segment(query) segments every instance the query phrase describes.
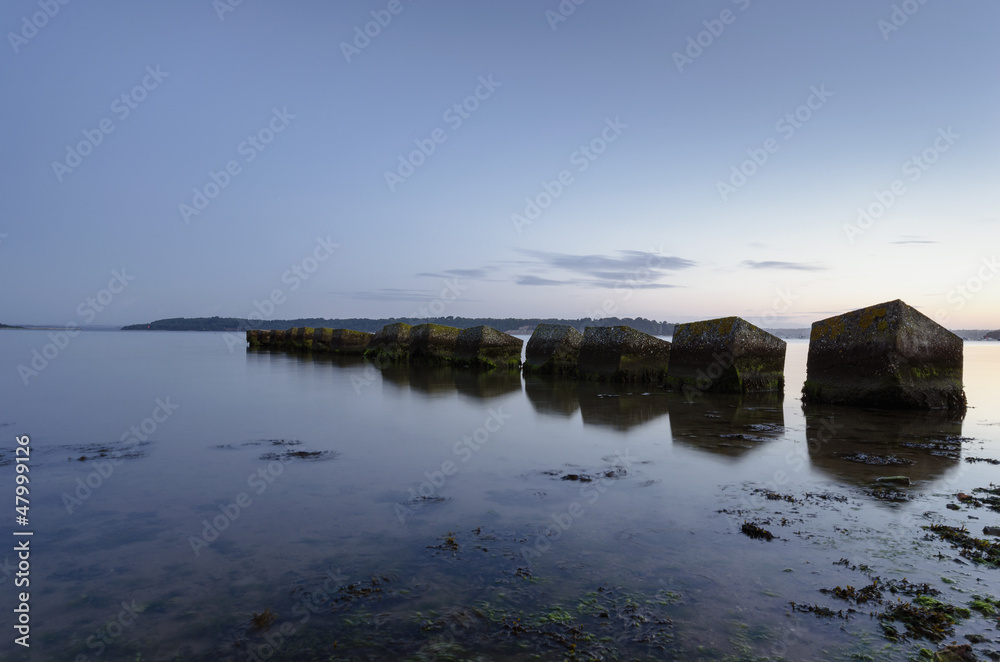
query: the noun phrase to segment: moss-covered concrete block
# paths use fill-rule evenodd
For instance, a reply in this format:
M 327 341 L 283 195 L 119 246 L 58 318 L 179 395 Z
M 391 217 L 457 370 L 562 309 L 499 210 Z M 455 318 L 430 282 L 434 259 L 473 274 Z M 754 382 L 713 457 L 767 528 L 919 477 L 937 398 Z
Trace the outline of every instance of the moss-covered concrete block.
M 247 330 L 247 337 L 251 347 L 293 351 L 309 351 L 317 353 L 363 354 L 374 334 L 344 329 L 301 327 L 294 327 L 287 330 Z
M 332 351 L 332 341 L 334 329 L 328 328 L 315 328 L 313 338 L 313 351 L 326 352 Z
M 658 382 L 665 379 L 671 352 L 671 343 L 641 332 L 626 326 L 586 327 L 577 365 L 578 371 L 583 378 L 607 381 L 634 382 Z
M 431 362 L 446 362 L 453 359 L 457 340 L 462 329 L 436 324 L 422 324 L 411 327 L 409 339 L 409 350 L 411 359 L 423 360 Z
M 536 327 L 529 340 L 525 349 L 524 371 L 542 374 L 554 374 L 574 377 L 577 371 L 577 364 L 584 337 L 579 331 L 569 325 L 541 324 Z
M 333 352 L 338 354 L 353 355 L 361 355 L 365 353 L 374 337 L 373 333 L 352 330 L 348 329 L 323 329 L 325 339 L 327 330 L 330 332 L 329 349 Z
M 905 409 L 965 409 L 966 402 L 963 386 L 963 340 L 901 300 L 895 300 L 815 322 L 812 326 L 807 363 L 807 377 L 803 390 L 803 402 L 810 404 L 822 403 Z
M 692 389 L 701 392 L 735 393 L 781 391 L 784 386 L 785 341 L 737 316 L 675 325 L 666 385 L 679 389 Z
M 394 323 L 385 326 L 374 334 L 365 352 L 365 356 L 387 360 L 407 360 L 409 355 L 410 333 L 412 327 L 404 323 Z
M 482 367 L 501 367 L 516 368 L 520 366 L 521 355 L 523 344 L 522 340 L 487 326 L 479 326 L 462 330 L 457 337 L 454 354 L 454 359 L 457 363 Z
M 305 351 L 312 350 L 316 329 L 311 327 L 293 327 L 285 332 L 283 348 L 288 350 Z

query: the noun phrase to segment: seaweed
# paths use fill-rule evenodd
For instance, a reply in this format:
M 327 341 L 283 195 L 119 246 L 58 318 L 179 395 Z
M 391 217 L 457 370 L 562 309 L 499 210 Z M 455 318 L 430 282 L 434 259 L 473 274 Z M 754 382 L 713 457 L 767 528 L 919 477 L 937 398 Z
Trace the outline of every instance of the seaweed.
M 752 522 L 744 522 L 741 528 L 741 532 L 751 538 L 756 539 L 760 539 L 770 541 L 775 537 L 772 533 Z
M 960 555 L 978 564 L 983 564 L 995 567 L 1000 567 L 1000 543 L 982 539 L 971 536 L 965 526 L 959 527 L 937 524 L 933 524 L 922 528 L 930 531 L 943 540 L 951 543 L 952 547 L 960 550 Z

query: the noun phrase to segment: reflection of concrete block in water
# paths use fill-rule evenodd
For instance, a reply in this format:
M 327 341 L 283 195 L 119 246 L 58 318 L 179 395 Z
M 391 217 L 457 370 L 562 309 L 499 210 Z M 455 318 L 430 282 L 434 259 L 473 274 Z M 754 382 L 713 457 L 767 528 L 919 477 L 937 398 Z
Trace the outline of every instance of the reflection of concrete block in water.
M 805 419 L 808 460 L 813 467 L 846 482 L 875 487 L 878 477 L 904 475 L 916 484 L 937 480 L 959 466 L 962 449 L 963 412 L 945 410 L 907 411 L 884 409 L 847 408 L 830 405 L 807 405 L 802 408 Z
M 586 425 L 595 425 L 611 427 L 620 431 L 625 431 L 635 427 L 649 423 L 668 414 L 668 399 L 672 394 L 658 389 L 644 393 L 628 384 L 620 383 L 613 384 L 588 381 L 573 382 L 577 385 L 577 394 L 582 421 Z
M 784 385 L 785 341 L 738 317 L 727 317 L 713 320 L 679 324 L 674 329 L 667 385 L 676 388 L 687 388 L 702 392 L 740 393 L 745 392 L 780 391 Z
M 580 382 L 556 377 L 542 376 L 526 373 L 524 383 L 525 394 L 536 412 L 567 417 L 571 416 L 579 410 L 580 406 L 577 390 Z
M 385 326 L 372 336 L 364 355 L 391 360 L 404 360 L 408 357 L 411 326 L 404 323 L 394 323 Z
M 529 340 L 525 349 L 525 359 L 524 368 L 525 372 L 535 372 L 543 374 L 555 374 L 571 376 L 576 373 L 578 359 L 584 336 L 574 328 L 567 325 L 541 324 L 536 327 Z
M 677 392 L 667 392 L 672 439 L 675 444 L 730 457 L 738 457 L 755 452 L 772 441 L 785 437 L 784 398 L 780 392 L 763 392 L 736 394 L 707 392 L 694 399 Z M 806 460 L 794 458 L 790 453 L 785 460 L 794 471 L 797 462 L 801 464 Z
M 964 409 L 966 403 L 962 382 L 963 360 L 963 340 L 899 299 L 815 322 L 812 326 L 807 364 L 807 379 L 803 388 L 803 402 L 812 404 L 821 403 L 907 409 Z
M 456 340 L 454 357 L 457 362 L 470 365 L 486 367 L 506 367 L 515 368 L 519 367 L 523 342 L 522 340 L 487 326 L 479 326 L 462 330 Z
M 447 361 L 453 358 L 457 339 L 461 331 L 457 328 L 435 324 L 421 324 L 410 329 L 409 342 L 409 350 L 411 358 L 417 358 L 435 361 Z
M 671 343 L 641 332 L 626 326 L 586 327 L 577 365 L 580 375 L 585 378 L 612 381 L 659 381 L 665 378 L 670 357 Z
M 474 370 L 459 369 L 454 371 L 454 383 L 459 394 L 466 396 L 484 400 L 501 396 L 521 390 L 521 373 L 517 370 L 500 367 L 499 369 Z

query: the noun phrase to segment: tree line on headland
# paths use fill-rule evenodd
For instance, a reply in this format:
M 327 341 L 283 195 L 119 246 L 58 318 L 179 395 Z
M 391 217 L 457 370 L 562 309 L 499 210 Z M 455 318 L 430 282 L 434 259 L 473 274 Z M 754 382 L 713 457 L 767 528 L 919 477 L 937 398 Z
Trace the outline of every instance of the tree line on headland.
M 605 318 L 597 320 L 586 318 L 571 320 L 551 318 L 478 318 L 456 317 L 416 318 L 385 318 L 379 319 L 359 318 L 337 319 L 315 318 L 302 318 L 290 320 L 253 320 L 218 316 L 209 318 L 174 318 L 158 320 L 150 323 L 125 326 L 122 330 L 212 331 L 244 331 L 252 329 L 267 330 L 283 330 L 294 327 L 306 327 L 341 328 L 374 333 L 389 324 L 401 322 L 412 325 L 430 323 L 462 328 L 469 328 L 483 325 L 507 332 L 529 335 L 536 326 L 543 323 L 571 325 L 581 331 L 587 326 L 609 326 L 624 325 L 651 335 L 669 335 L 673 333 L 674 323 L 660 322 L 643 318 Z

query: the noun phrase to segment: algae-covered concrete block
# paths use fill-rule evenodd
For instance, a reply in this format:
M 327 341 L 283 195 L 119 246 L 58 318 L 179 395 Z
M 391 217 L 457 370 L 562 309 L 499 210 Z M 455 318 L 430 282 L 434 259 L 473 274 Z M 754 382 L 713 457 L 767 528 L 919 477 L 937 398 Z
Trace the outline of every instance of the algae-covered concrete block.
M 299 350 L 312 350 L 315 333 L 315 329 L 311 327 L 293 327 L 285 332 L 284 345 L 286 349 Z
M 965 409 L 966 402 L 962 381 L 963 361 L 963 340 L 902 301 L 895 300 L 815 322 L 812 326 L 807 363 L 807 377 L 803 390 L 803 403 L 812 404 L 823 403 L 906 409 Z
M 457 362 L 472 365 L 487 367 L 505 367 L 516 368 L 520 366 L 521 353 L 523 345 L 522 340 L 487 326 L 478 326 L 462 330 L 457 337 L 455 348 L 454 357 Z
M 579 373 L 583 378 L 611 381 L 659 381 L 665 379 L 670 357 L 671 343 L 641 332 L 626 326 L 586 327 L 577 365 Z
M 457 340 L 461 330 L 457 328 L 435 324 L 421 324 L 411 328 L 410 333 L 409 349 L 411 358 L 421 359 L 431 361 L 448 361 L 453 358 Z
M 314 329 L 313 342 L 313 350 L 324 352 L 331 351 L 331 344 L 334 330 L 330 328 L 323 328 L 319 327 Z
M 364 355 L 393 360 L 404 360 L 408 358 L 411 326 L 404 323 L 394 323 L 385 326 L 372 336 Z
M 262 343 L 262 337 L 261 339 L 262 331 L 254 329 L 246 330 L 246 339 L 251 347 L 259 347 Z
M 355 354 L 359 355 L 364 354 L 373 338 L 374 334 L 367 332 L 358 331 L 346 329 L 324 329 L 324 331 L 330 331 L 330 351 L 340 354 Z
M 535 372 L 543 374 L 556 374 L 570 376 L 576 375 L 579 353 L 585 336 L 569 325 L 541 324 L 536 327 L 529 340 L 525 349 L 525 357 L 524 368 L 525 372 Z
M 675 326 L 666 385 L 680 389 L 693 389 L 700 392 L 736 393 L 750 392 L 781 391 L 784 386 L 785 341 L 738 317 L 728 317 L 711 320 L 680 324 Z

